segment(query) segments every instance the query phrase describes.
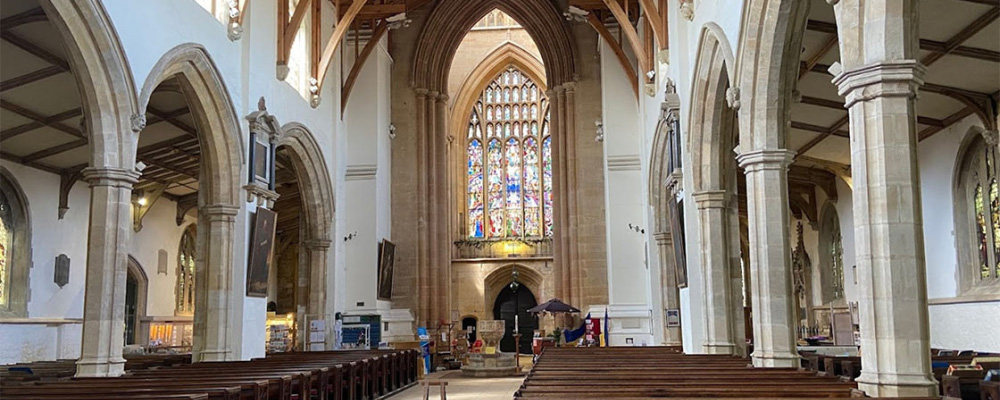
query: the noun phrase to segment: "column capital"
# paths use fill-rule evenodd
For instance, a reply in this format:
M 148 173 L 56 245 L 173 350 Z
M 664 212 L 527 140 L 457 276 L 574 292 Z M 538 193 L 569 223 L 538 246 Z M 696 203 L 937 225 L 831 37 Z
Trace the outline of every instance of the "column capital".
M 199 215 L 204 217 L 209 221 L 228 221 L 234 219 L 240 208 L 236 206 L 219 204 L 215 205 L 209 205 L 197 208 Z
M 450 98 L 450 96 L 446 93 L 441 93 L 437 95 L 437 101 L 440 102 L 447 102 Z
M 416 93 L 418 97 L 422 97 L 426 96 L 429 92 L 429 90 L 425 88 L 415 88 L 414 91 Z
M 138 180 L 141 174 L 134 170 L 130 170 L 119 168 L 102 167 L 98 168 L 93 167 L 89 167 L 82 170 L 82 177 L 92 186 L 110 186 L 131 188 Z
M 575 81 L 567 81 L 569 82 L 565 82 L 561 85 L 566 92 L 569 93 L 573 93 L 575 92 L 575 88 L 577 84 Z
M 668 231 L 658 232 L 653 233 L 653 237 L 657 245 L 668 245 L 672 244 L 672 233 Z
M 311 251 L 319 250 L 323 249 L 327 249 L 332 245 L 332 240 L 328 239 L 309 239 L 301 241 L 301 244 L 303 247 Z
M 748 172 L 760 170 L 773 169 L 786 169 L 791 163 L 796 155 L 795 151 L 784 149 L 762 149 L 742 153 L 737 156 L 737 160 L 740 166 Z
M 923 79 L 927 68 L 915 60 L 895 60 L 875 63 L 863 66 L 837 74 L 832 82 L 838 87 L 838 94 L 846 97 L 845 105 L 848 109 L 856 102 L 870 100 L 883 97 L 916 97 L 917 88 L 924 83 Z
M 703 191 L 692 193 L 692 197 L 696 203 L 697 209 L 722 208 L 726 208 L 728 204 L 728 192 L 721 190 L 706 190 L 708 191 Z
M 565 87 L 561 84 L 553 87 L 551 87 L 547 90 L 545 92 L 550 101 L 551 102 L 553 98 L 554 98 L 559 94 L 563 93 L 565 91 Z

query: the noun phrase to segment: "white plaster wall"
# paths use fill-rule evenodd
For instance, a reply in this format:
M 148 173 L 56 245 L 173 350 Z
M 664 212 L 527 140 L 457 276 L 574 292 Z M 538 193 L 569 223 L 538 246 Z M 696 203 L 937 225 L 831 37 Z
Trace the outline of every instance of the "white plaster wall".
M 180 240 L 186 228 L 197 219 L 193 212 L 186 216 L 185 220 L 181 226 L 176 225 L 176 203 L 164 198 L 160 198 L 153 205 L 143 220 L 143 227 L 141 231 L 132 234 L 129 253 L 139 264 L 144 271 L 148 279 L 146 316 L 173 316 L 175 311 L 175 295 L 177 270 L 179 262 L 178 255 Z M 167 270 L 165 274 L 158 272 L 158 254 L 161 249 L 167 252 Z
M 931 347 L 936 348 L 966 350 L 974 350 L 984 352 L 1000 352 L 1000 300 L 991 302 L 955 304 L 933 305 L 929 306 L 931 341 Z
M 603 141 L 605 157 L 605 191 L 607 230 L 608 284 L 610 307 L 618 324 L 611 324 L 610 340 L 613 345 L 626 345 L 625 335 L 633 339 L 633 345 L 654 344 L 652 332 L 651 279 L 646 257 L 646 234 L 630 229 L 629 224 L 647 230 L 645 212 L 648 202 L 644 183 L 641 158 L 642 138 L 637 100 L 621 65 L 606 42 L 600 41 L 601 69 Z
M 37 319 L 29 323 L 0 323 L 0 338 L 4 338 L 4 344 L 0 348 L 0 365 L 16 363 L 62 359 L 74 359 L 79 357 L 81 348 L 82 323 L 78 321 L 74 322 L 69 322 L 59 319 L 46 319 Z

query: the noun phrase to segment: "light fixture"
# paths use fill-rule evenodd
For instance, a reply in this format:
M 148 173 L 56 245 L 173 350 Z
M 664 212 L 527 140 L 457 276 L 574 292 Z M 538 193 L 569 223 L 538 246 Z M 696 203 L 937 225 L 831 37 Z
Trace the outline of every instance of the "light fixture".
M 516 293 L 520 285 L 518 281 L 518 275 L 517 266 L 515 265 L 513 266 L 512 275 L 512 280 L 509 286 L 512 292 Z
M 147 205 L 148 201 L 146 197 L 144 195 L 137 200 L 137 202 L 140 206 L 144 206 Z

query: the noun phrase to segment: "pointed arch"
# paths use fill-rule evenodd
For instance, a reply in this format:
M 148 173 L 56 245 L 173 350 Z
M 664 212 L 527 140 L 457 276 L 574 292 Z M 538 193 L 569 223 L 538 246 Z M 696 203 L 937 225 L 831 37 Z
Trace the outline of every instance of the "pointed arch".
M 19 183 L 6 168 L 0 167 L 0 204 L 4 205 L 6 209 L 0 208 L 0 223 L 3 227 L 4 234 L 0 239 L 0 258 L 4 259 L 6 266 L 5 270 L 0 270 L 0 314 L 0 318 L 21 317 L 28 317 L 27 309 L 29 296 L 30 270 L 32 266 L 32 243 L 30 209 L 27 198 Z
M 693 82 L 688 139 L 686 146 L 691 155 L 691 170 L 694 192 L 710 190 L 726 190 L 729 186 L 732 173 L 731 169 L 735 167 L 735 155 L 732 151 L 735 144 L 735 112 L 729 108 L 726 97 L 730 84 L 732 55 L 728 53 L 728 44 L 723 36 L 719 36 L 719 31 L 708 26 L 702 29 L 695 67 L 695 76 Z
M 526 287 L 536 296 L 536 301 L 541 302 L 545 300 L 538 298 L 544 291 L 542 275 L 533 268 L 520 264 L 509 264 L 498 268 L 486 276 L 484 280 L 484 304 L 487 310 L 492 310 L 492 307 L 497 297 L 504 288 L 511 283 L 513 270 L 517 266 L 518 276 L 518 282 Z
M 69 63 L 76 79 L 90 139 L 91 155 L 90 166 L 94 168 L 110 168 L 130 171 L 134 169 L 135 161 L 134 156 L 137 144 L 133 119 L 140 115 L 136 96 L 136 89 L 128 63 L 116 31 L 103 5 L 97 0 L 66 1 L 50 0 L 41 0 L 40 3 L 50 21 L 60 33 L 65 43 Z
M 538 85 L 540 92 L 546 92 L 544 68 L 537 58 L 522 47 L 515 43 L 508 41 L 498 46 L 483 59 L 473 70 L 459 89 L 452 109 L 451 126 L 452 132 L 463 132 L 468 118 L 468 110 L 472 109 L 480 94 L 498 74 L 509 66 L 513 66 L 524 73 Z
M 282 132 L 277 141 L 276 148 L 283 147 L 289 151 L 292 161 L 293 169 L 298 179 L 303 201 L 302 209 L 305 214 L 306 240 L 331 240 L 331 234 L 333 230 L 333 221 L 335 209 L 333 189 L 327 165 L 320 146 L 315 139 L 313 134 L 305 125 L 295 122 L 282 125 Z
M 210 173 L 202 174 L 199 184 L 200 192 L 200 204 L 239 205 L 240 167 L 245 158 L 239 122 L 226 86 L 217 67 L 203 46 L 193 43 L 185 43 L 172 48 L 156 63 L 148 75 L 139 96 L 139 106 L 144 116 L 152 94 L 162 82 L 176 76 L 191 108 L 198 130 L 203 159 L 202 163 Z
M 453 58 L 466 33 L 485 15 L 494 9 L 499 9 L 509 15 L 521 24 L 538 46 L 546 73 L 547 87 L 554 87 L 563 83 L 573 81 L 575 73 L 575 42 L 567 27 L 567 23 L 554 3 L 548 1 L 526 0 L 514 0 L 510 1 L 492 0 L 470 2 L 463 0 L 443 0 L 436 5 L 421 32 L 415 53 L 412 83 L 414 87 L 443 92 L 447 90 L 447 80 Z

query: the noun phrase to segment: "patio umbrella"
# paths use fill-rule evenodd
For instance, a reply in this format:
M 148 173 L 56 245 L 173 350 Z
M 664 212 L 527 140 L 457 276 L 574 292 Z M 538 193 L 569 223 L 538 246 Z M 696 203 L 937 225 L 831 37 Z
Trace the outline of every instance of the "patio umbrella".
M 563 302 L 557 298 L 553 298 L 548 301 L 528 310 L 528 312 L 535 313 L 578 313 L 580 310 Z

